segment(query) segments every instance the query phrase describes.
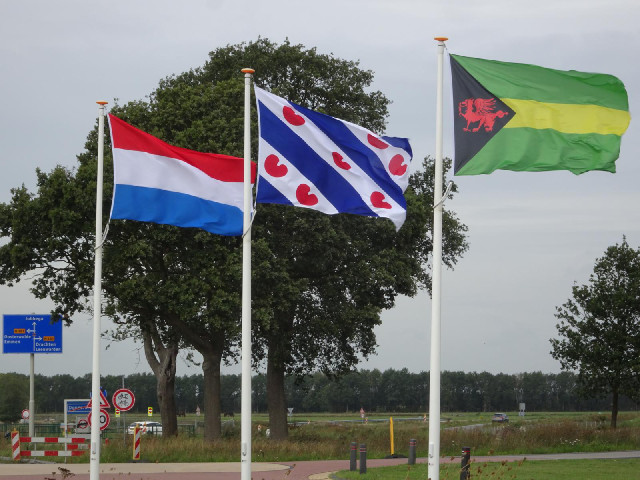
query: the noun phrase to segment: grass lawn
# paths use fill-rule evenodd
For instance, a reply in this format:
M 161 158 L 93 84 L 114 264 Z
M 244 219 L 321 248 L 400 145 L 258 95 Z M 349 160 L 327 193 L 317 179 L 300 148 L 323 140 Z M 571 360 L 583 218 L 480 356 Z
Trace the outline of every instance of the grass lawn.
M 533 461 L 498 463 L 471 463 L 471 479 L 476 480 L 488 479 L 495 480 L 634 480 L 640 479 L 640 459 L 623 459 L 599 460 L 575 460 Z M 365 475 L 358 472 L 340 471 L 332 478 L 348 480 L 427 480 L 428 468 L 426 464 L 410 466 L 404 465 L 389 467 L 369 468 Z M 455 480 L 460 479 L 460 464 L 443 464 L 440 469 L 440 479 Z

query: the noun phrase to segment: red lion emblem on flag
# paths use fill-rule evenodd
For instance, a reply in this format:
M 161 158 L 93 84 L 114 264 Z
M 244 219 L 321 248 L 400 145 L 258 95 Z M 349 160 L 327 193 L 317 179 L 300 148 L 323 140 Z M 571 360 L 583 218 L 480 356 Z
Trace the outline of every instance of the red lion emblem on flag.
M 486 132 L 492 131 L 495 123 L 495 119 L 507 116 L 509 112 L 500 110 L 494 111 L 496 102 L 495 98 L 491 98 L 487 99 L 483 98 L 470 98 L 458 103 L 458 112 L 460 116 L 465 118 L 467 122 L 466 126 L 463 130 L 465 131 L 478 132 L 483 125 Z M 475 128 L 470 129 L 470 125 L 479 122 Z

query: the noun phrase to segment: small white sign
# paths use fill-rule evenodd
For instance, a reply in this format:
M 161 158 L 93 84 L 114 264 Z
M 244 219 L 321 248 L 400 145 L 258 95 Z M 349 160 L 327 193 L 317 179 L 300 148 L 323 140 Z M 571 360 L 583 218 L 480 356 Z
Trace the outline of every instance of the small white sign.
M 24 409 L 23 411 L 22 409 L 22 419 L 26 419 L 25 420 L 30 418 L 30 413 L 28 409 Z

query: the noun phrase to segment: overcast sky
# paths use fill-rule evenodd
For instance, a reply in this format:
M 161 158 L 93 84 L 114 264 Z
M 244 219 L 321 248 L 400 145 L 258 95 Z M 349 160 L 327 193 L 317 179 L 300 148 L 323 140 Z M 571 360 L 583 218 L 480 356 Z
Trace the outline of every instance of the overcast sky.
M 201 66 L 214 48 L 265 37 L 280 44 L 285 39 L 349 60 L 360 60 L 362 68 L 375 71 L 374 87 L 392 99 L 387 134 L 410 137 L 416 163 L 435 152 L 436 36 L 448 36 L 447 48 L 451 53 L 558 68 L 616 74 L 626 84 L 632 117 L 637 110 L 640 87 L 640 2 L 633 0 L 540 0 L 534 3 L 509 0 L 327 0 L 323 2 L 223 0 L 149 0 L 97 2 L 82 0 L 0 2 L 0 202 L 10 201 L 10 189 L 23 184 L 34 189 L 36 167 L 48 172 L 57 164 L 73 167 L 96 120 L 98 100 L 126 102 L 145 98 L 163 77 Z M 623 234 L 634 249 L 640 245 L 640 128 L 634 118 L 624 137 L 616 174 L 590 172 L 577 177 L 568 172 L 529 173 L 497 172 L 487 176 L 456 177 L 460 193 L 447 204 L 469 228 L 470 249 L 453 271 L 444 271 L 442 289 L 442 369 L 514 373 L 535 371 L 558 372 L 561 366 L 550 355 L 550 338 L 556 336 L 555 308 L 569 299 L 573 282 L 586 283 L 596 261 L 608 246 L 621 242 Z M 401 298 L 395 308 L 383 314 L 383 323 L 377 330 L 379 353 L 359 368 L 429 370 L 431 300 L 423 293 L 412 299 Z M 64 354 L 36 355 L 36 373 L 82 375 L 91 372 L 91 318 L 85 314 L 64 330 Z M 150 371 L 139 344 L 129 341 L 111 345 L 101 356 L 101 373 L 118 375 Z M 25 286 L 0 288 L 0 314 L 48 313 L 52 303 L 34 299 Z M 448 65 L 445 71 L 445 106 L 444 153 L 453 157 L 450 79 Z M 22 354 L 0 355 L 0 372 L 29 373 L 29 356 Z M 178 375 L 200 373 L 200 368 L 178 363 Z

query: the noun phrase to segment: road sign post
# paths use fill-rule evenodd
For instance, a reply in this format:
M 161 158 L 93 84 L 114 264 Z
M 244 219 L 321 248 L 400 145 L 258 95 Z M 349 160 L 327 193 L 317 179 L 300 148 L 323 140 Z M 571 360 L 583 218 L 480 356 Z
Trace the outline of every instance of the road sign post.
M 62 353 L 62 321 L 52 323 L 51 314 L 11 315 L 4 314 L 3 319 L 3 353 L 30 353 L 30 389 L 29 410 L 33 413 L 29 419 L 29 435 L 34 436 L 35 398 L 34 374 L 35 366 L 34 353 Z

